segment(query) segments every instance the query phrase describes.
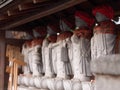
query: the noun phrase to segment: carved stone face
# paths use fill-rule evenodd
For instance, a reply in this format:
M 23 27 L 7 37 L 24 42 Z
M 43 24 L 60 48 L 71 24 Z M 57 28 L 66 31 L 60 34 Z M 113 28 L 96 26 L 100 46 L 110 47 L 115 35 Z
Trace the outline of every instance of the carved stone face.
M 109 19 L 104 15 L 98 12 L 97 11 L 95 18 L 96 16 L 97 21 L 100 22 L 107 20 Z

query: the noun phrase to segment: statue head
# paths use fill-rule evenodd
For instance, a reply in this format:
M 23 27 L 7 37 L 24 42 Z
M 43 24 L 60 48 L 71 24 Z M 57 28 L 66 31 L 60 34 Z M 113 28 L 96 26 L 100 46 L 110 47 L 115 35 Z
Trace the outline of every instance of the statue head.
M 77 27 L 81 27 L 86 26 L 84 27 L 88 26 L 86 22 L 82 19 L 76 16 L 75 19 L 75 24 Z
M 55 24 L 51 23 L 53 24 L 48 24 L 47 27 L 47 37 L 49 41 L 54 43 L 55 41 L 56 43 L 57 37 L 57 33 L 61 32 L 60 31 L 60 29 L 58 27 L 58 23 L 53 23 Z
M 94 18 L 92 17 L 90 17 L 90 15 L 84 12 L 80 11 L 76 11 L 75 14 L 75 21 L 76 27 L 88 27 L 93 25 L 94 23 Z
M 92 12 L 93 12 L 93 14 L 96 18 L 97 21 L 100 22 L 113 19 L 114 13 L 112 7 L 108 5 L 100 5 L 102 6 L 98 6 L 94 8 Z
M 72 30 L 74 27 L 74 23 L 72 23 L 69 19 L 65 18 L 61 18 L 60 21 L 60 28 L 62 32 L 71 31 L 72 31 Z

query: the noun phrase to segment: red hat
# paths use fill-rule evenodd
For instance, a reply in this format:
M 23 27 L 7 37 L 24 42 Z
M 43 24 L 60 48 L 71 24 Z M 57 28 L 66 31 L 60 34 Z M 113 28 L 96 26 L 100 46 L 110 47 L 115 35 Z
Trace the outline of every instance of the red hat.
M 95 16 L 97 12 L 98 12 L 106 16 L 107 18 L 112 19 L 113 19 L 114 13 L 113 8 L 111 6 L 107 5 L 103 5 L 101 6 L 95 7 L 92 12 L 94 16 Z
M 94 18 L 89 16 L 87 13 L 80 11 L 76 11 L 75 13 L 75 17 L 76 16 L 83 20 L 87 23 L 88 26 L 92 26 L 93 25 L 95 20 L 94 19 Z

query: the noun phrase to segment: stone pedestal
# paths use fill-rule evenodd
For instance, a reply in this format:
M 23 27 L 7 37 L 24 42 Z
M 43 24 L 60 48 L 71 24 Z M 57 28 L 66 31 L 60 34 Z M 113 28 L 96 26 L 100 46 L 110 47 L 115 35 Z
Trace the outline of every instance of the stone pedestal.
M 94 90 L 94 83 L 93 82 L 89 82 L 88 81 L 80 83 L 82 84 L 82 90 Z
M 108 56 L 103 56 L 91 62 L 91 69 L 92 71 L 95 75 L 95 90 L 120 90 L 120 55 L 106 55 Z
M 47 90 L 45 89 L 39 89 L 34 87 L 34 88 L 27 87 L 23 86 L 18 86 L 18 89 L 16 90 Z

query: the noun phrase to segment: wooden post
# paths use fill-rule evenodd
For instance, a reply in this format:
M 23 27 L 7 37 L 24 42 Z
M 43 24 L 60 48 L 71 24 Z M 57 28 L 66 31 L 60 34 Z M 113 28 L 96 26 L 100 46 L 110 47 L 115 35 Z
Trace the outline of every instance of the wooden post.
M 0 31 L 0 68 L 1 66 L 0 71 L 0 90 L 5 90 L 4 85 L 4 83 L 5 79 L 4 81 L 5 77 L 4 79 L 5 66 L 5 31 Z
M 8 83 L 9 87 L 8 85 L 8 90 L 12 90 L 13 80 L 13 74 L 14 68 L 12 60 L 13 55 L 13 51 L 8 52 L 10 53 L 10 55 L 9 59 L 11 64 L 10 67 L 11 67 L 9 77 L 9 81 Z
M 14 82 L 13 87 L 14 85 L 14 90 L 17 90 L 17 83 L 18 79 L 17 81 L 18 77 L 18 64 L 14 62 Z

